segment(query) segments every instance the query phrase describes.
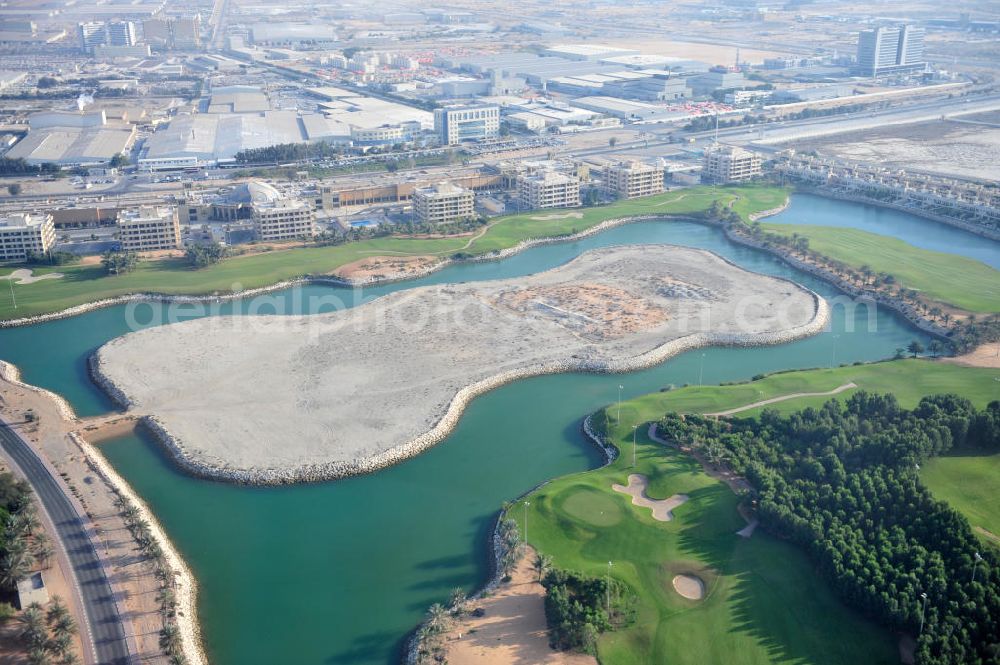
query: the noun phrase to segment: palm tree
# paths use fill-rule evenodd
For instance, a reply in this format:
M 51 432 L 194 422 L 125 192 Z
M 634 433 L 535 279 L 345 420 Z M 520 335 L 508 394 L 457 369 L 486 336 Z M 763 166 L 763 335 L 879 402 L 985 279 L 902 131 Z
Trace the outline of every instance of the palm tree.
M 31 603 L 22 613 L 18 618 L 18 622 L 21 628 L 20 633 L 20 637 L 27 642 L 32 649 L 37 648 L 43 648 L 48 638 L 46 624 L 41 606 L 37 603 Z
M 52 661 L 50 656 L 44 647 L 40 646 L 30 648 L 27 661 L 31 665 L 51 665 Z
M 936 357 L 940 356 L 944 348 L 944 347 L 941 341 L 937 339 L 932 339 L 928 346 L 928 350 Z
M 70 637 L 76 633 L 76 626 L 72 616 L 67 607 L 58 596 L 54 596 L 46 615 L 47 622 L 52 631 L 55 638 Z
M 448 612 L 444 606 L 439 603 L 435 603 L 428 608 L 427 617 L 427 625 L 430 633 L 435 634 L 443 632 L 447 627 Z
M 537 581 L 541 582 L 541 581 L 551 568 L 552 564 L 552 558 L 548 554 L 537 553 L 533 562 L 533 568 L 537 574 Z
M 160 645 L 168 655 L 179 653 L 181 649 L 182 643 L 180 632 L 175 624 L 168 624 L 161 630 Z

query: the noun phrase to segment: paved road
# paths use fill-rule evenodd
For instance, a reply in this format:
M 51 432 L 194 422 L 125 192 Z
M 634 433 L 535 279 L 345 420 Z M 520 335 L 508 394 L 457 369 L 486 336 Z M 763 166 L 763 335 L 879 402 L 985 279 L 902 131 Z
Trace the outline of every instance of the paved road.
M 0 445 L 25 475 L 55 526 L 58 537 L 68 556 L 78 583 L 88 620 L 98 663 L 105 665 L 127 665 L 130 660 L 124 632 L 111 589 L 98 556 L 80 518 L 59 484 L 27 443 L 4 423 L 0 422 Z M 86 630 L 86 626 L 80 626 L 81 631 Z

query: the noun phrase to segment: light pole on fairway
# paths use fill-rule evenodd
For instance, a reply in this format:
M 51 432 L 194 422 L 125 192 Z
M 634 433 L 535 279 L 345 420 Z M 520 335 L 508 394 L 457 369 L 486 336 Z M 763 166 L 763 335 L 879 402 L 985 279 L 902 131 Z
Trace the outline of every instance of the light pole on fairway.
M 623 389 L 623 385 L 619 384 L 618 389 L 617 414 L 617 420 L 616 424 L 620 424 L 621 397 L 621 394 Z
M 636 465 L 636 438 L 637 424 L 633 424 L 632 428 L 633 430 L 633 455 L 632 466 L 635 467 Z
M 920 627 L 918 632 L 918 636 L 922 634 L 922 630 L 924 625 L 926 608 L 926 604 L 928 597 L 927 593 L 923 592 L 921 595 L 922 601 L 920 619 Z
M 524 501 L 523 505 L 524 507 L 523 517 L 524 539 L 525 545 L 529 544 L 528 543 L 528 508 L 530 504 L 528 501 Z

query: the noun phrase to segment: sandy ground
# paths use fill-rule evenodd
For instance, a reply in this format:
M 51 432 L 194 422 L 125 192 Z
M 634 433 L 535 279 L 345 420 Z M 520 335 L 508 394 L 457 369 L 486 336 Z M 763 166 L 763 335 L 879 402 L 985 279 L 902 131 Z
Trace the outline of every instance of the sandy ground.
M 705 594 L 705 586 L 703 581 L 699 578 L 693 575 L 682 574 L 675 576 L 672 580 L 672 585 L 675 591 L 683 597 L 692 600 L 701 600 Z
M 733 65 L 736 61 L 737 47 L 724 45 L 695 43 L 662 39 L 630 39 L 602 41 L 602 44 L 640 50 L 643 54 L 677 57 L 703 61 L 715 65 Z M 775 51 L 739 48 L 740 62 L 762 63 L 764 59 L 785 54 Z
M 596 659 L 591 656 L 554 651 L 548 646 L 547 627 L 544 612 L 544 588 L 537 581 L 537 575 L 531 565 L 535 555 L 533 550 L 526 548 L 526 554 L 522 557 L 508 583 L 502 584 L 490 597 L 469 604 L 470 608 L 482 608 L 485 613 L 482 617 L 465 616 L 444 638 L 447 645 L 447 662 L 451 665 L 596 665 Z
M 959 356 L 943 358 L 939 361 L 970 367 L 1000 368 L 1000 342 L 982 344 L 974 350 L 966 354 Z
M 825 138 L 803 139 L 795 148 L 799 151 L 817 150 L 821 153 L 850 160 L 876 162 L 888 168 L 917 170 L 953 176 L 1000 180 L 1000 166 L 995 157 L 1000 149 L 1000 126 L 967 123 L 978 116 L 965 118 L 886 127 Z
M 653 519 L 660 521 L 671 521 L 673 517 L 672 510 L 688 501 L 689 497 L 683 494 L 675 494 L 663 500 L 652 499 L 647 494 L 648 479 L 643 474 L 629 474 L 628 479 L 628 485 L 612 484 L 612 489 L 617 492 L 623 493 L 631 496 L 633 505 L 651 509 Z
M 140 553 L 136 544 L 129 534 L 118 510 L 114 505 L 114 494 L 86 463 L 80 449 L 67 437 L 70 431 L 92 427 L 91 433 L 96 433 L 105 419 L 100 418 L 83 421 L 67 419 L 52 397 L 20 386 L 4 378 L 0 372 L 0 417 L 10 423 L 23 423 L 25 410 L 32 409 L 39 419 L 26 431 L 23 425 L 14 425 L 53 465 L 60 473 L 65 473 L 64 480 L 91 517 L 91 528 L 104 554 L 112 561 L 111 582 L 123 600 L 137 638 L 142 664 L 166 665 L 168 659 L 159 652 L 158 635 L 163 625 L 156 597 L 160 585 L 151 566 Z M 73 597 L 67 591 L 60 594 L 70 607 Z
M 354 309 L 314 316 L 217 317 L 152 328 L 116 339 L 99 350 L 100 371 L 130 398 L 134 414 L 155 415 L 182 445 L 188 459 L 213 468 L 287 471 L 345 465 L 391 454 L 438 425 L 461 388 L 515 372 L 567 367 L 580 362 L 615 363 L 652 353 L 667 342 L 698 332 L 730 334 L 775 333 L 812 322 L 816 310 L 812 294 L 790 282 L 747 272 L 706 251 L 659 245 L 608 248 L 589 252 L 554 270 L 514 280 L 430 286 L 396 292 Z M 630 308 L 593 310 L 580 283 L 618 290 L 665 314 L 627 324 Z M 517 309 L 501 304 L 529 291 L 536 306 Z
M 33 270 L 29 269 L 19 269 L 12 271 L 9 275 L 0 276 L 0 279 L 13 280 L 15 284 L 23 285 L 32 284 L 43 280 L 52 279 L 58 279 L 64 276 L 62 273 L 52 273 L 36 276 L 33 275 Z
M 441 260 L 431 256 L 375 256 L 370 258 L 362 259 L 346 264 L 334 270 L 331 274 L 347 279 L 360 280 L 384 277 L 388 275 L 404 276 L 419 273 Z
M 579 219 L 583 218 L 583 214 L 579 212 L 569 212 L 560 214 L 555 213 L 544 215 L 532 216 L 530 219 L 538 221 L 545 221 L 570 218 Z

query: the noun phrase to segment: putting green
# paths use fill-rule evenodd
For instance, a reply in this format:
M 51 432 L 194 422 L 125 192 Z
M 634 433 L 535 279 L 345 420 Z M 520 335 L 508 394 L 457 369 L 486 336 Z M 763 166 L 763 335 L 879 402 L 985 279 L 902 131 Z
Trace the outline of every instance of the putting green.
M 622 519 L 623 513 L 621 506 L 616 500 L 607 494 L 586 486 L 579 486 L 575 492 L 568 493 L 561 503 L 561 509 L 567 514 L 590 525 L 600 527 L 609 527 L 619 523 Z

